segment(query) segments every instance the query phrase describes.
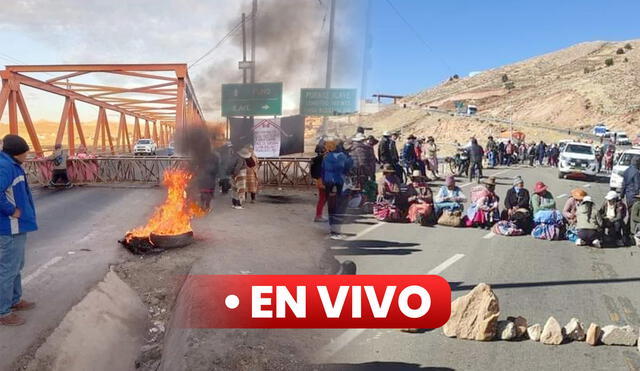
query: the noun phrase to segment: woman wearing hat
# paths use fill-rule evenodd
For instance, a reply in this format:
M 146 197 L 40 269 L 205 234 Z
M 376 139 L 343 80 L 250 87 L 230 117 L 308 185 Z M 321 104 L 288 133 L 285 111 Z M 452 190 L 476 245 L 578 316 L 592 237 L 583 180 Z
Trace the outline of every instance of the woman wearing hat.
M 408 187 L 407 191 L 409 206 L 407 218 L 410 222 L 425 225 L 427 220 L 432 216 L 434 206 L 433 203 L 433 195 L 426 178 L 422 174 L 420 170 L 414 170 L 411 177 L 411 182 Z
M 616 191 L 613 190 L 608 192 L 605 197 L 605 201 L 598 212 L 604 237 L 611 241 L 615 241 L 615 244 L 620 247 L 624 246 L 623 237 L 624 223 L 627 213 L 627 208 L 624 202 L 621 200 Z
M 537 181 L 534 187 L 533 194 L 531 197 L 531 209 L 534 217 L 538 211 L 547 210 L 556 210 L 556 203 L 554 197 L 550 191 L 548 191 L 548 188 L 543 182 Z
M 462 203 L 466 201 L 466 197 L 459 186 L 457 186 L 454 176 L 450 175 L 445 180 L 445 185 L 440 188 L 435 198 L 436 215 L 439 216 L 442 210 L 447 209 L 451 210 L 462 209 Z
M 588 193 L 585 190 L 580 188 L 576 188 L 571 191 L 571 195 L 564 205 L 563 211 L 563 215 L 568 226 L 574 226 L 576 222 L 576 214 L 578 205 Z
M 503 219 L 512 221 L 521 229 L 526 233 L 530 233 L 532 226 L 531 201 L 528 190 L 524 188 L 524 181 L 520 176 L 516 176 L 513 180 L 513 187 L 508 190 L 506 195 L 504 204 L 505 208 L 503 212 Z
M 396 175 L 396 171 L 394 166 L 388 163 L 383 165 L 382 172 L 383 176 L 378 182 L 378 195 L 386 200 L 391 201 L 395 201 L 400 194 L 400 188 L 401 182 L 400 178 Z
M 590 196 L 585 196 L 578 206 L 576 214 L 576 231 L 578 238 L 575 243 L 578 246 L 585 246 L 591 245 L 598 248 L 601 248 L 601 239 L 599 218 L 593 202 Z
M 495 194 L 496 181 L 495 177 L 489 177 L 484 183 L 484 188 L 477 200 L 470 205 L 467 211 L 467 227 L 480 227 L 486 229 L 490 229 L 499 219 L 499 197 Z

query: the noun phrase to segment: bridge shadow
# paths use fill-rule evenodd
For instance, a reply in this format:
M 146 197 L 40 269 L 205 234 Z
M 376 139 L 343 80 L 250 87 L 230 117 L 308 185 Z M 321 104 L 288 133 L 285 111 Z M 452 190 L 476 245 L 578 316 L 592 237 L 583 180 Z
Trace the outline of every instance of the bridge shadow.
M 619 283 L 640 282 L 640 277 L 633 277 L 631 278 L 622 278 L 600 279 L 567 280 L 557 281 L 542 281 L 530 282 L 508 283 L 487 283 L 493 289 L 527 288 L 530 287 L 543 287 L 566 286 L 587 284 L 612 284 Z M 455 282 L 449 282 L 452 291 L 467 291 L 472 289 L 478 284 L 463 284 L 463 282 Z
M 355 364 L 344 363 L 328 364 L 314 365 L 313 369 L 321 371 L 393 371 L 397 370 L 404 371 L 454 371 L 454 369 L 445 367 L 423 367 L 418 364 L 401 362 L 369 362 L 365 363 Z

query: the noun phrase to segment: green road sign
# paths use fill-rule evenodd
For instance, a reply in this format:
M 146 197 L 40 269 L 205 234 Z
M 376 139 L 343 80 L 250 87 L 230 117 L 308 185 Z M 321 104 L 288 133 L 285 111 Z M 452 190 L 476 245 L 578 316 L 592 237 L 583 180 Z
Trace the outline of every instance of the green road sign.
M 256 83 L 254 84 L 222 84 L 222 116 L 276 116 L 282 114 L 282 99 L 283 83 Z
M 300 115 L 311 116 L 334 116 L 348 114 L 357 112 L 357 89 L 301 89 L 300 110 Z

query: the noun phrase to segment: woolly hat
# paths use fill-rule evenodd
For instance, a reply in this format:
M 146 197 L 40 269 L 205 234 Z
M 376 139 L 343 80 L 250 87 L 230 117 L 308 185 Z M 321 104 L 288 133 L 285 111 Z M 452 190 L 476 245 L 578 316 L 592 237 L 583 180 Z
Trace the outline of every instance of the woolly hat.
M 26 141 L 21 137 L 17 135 L 9 134 L 2 139 L 2 151 L 6 153 L 11 156 L 15 156 L 20 155 L 29 151 L 29 147 Z

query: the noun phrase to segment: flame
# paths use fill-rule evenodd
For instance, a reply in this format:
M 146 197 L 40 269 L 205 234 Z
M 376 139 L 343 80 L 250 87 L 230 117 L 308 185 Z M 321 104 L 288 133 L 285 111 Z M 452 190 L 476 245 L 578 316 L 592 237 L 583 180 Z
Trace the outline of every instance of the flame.
M 190 221 L 194 217 L 199 217 L 207 214 L 194 202 L 188 201 L 186 194 L 186 189 L 192 177 L 191 173 L 185 170 L 177 169 L 166 170 L 163 175 L 163 184 L 168 190 L 167 197 L 163 204 L 156 209 L 146 225 L 133 229 L 127 233 L 127 241 L 133 237 L 144 238 L 149 237 L 151 233 L 158 235 L 175 235 L 187 233 L 192 230 Z

